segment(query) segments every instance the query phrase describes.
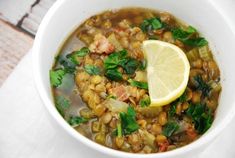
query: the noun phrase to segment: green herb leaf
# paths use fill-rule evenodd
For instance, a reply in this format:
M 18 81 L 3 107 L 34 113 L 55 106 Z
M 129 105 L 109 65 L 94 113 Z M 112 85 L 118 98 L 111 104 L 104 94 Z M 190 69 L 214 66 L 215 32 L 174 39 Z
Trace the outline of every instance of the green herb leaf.
M 83 57 L 90 53 L 90 50 L 86 47 L 81 48 L 80 50 L 76 51 L 72 54 L 75 54 L 73 55 L 79 57 Z
M 182 102 L 186 102 L 187 98 L 186 91 L 179 97 L 178 101 L 179 99 L 179 102 L 184 103 Z
M 151 101 L 150 102 L 150 97 L 147 97 L 140 100 L 140 106 L 143 107 L 148 107 L 150 105 Z
M 115 81 L 119 81 L 123 79 L 122 76 L 122 74 L 116 69 L 109 69 L 111 70 L 107 70 L 105 74 L 106 77 L 111 80 Z
M 148 84 L 145 82 L 141 82 L 130 79 L 127 81 L 129 82 L 131 86 L 133 86 L 144 89 L 148 90 Z
M 199 75 L 198 75 L 194 77 L 195 85 L 196 85 L 196 89 L 201 91 L 204 96 L 208 96 L 212 88 L 209 86 L 211 85 L 209 85 L 203 81 L 202 77 Z
M 131 58 L 127 58 L 125 62 L 120 63 L 120 64 L 124 69 L 126 73 L 132 75 L 130 74 L 134 74 L 136 70 L 139 66 L 139 64 L 140 64 L 138 60 Z
M 63 96 L 56 96 L 55 101 L 56 107 L 59 112 L 63 117 L 65 112 L 68 108 L 69 108 L 70 104 L 69 100 L 67 99 Z
M 196 47 L 201 47 L 208 44 L 208 42 L 204 39 L 206 38 L 200 37 L 195 37 L 197 38 L 190 37 L 194 34 L 197 33 L 197 30 L 191 26 L 189 26 L 186 31 L 180 28 L 173 29 L 172 32 L 174 39 L 178 39 L 179 40 L 185 44 L 189 46 Z
M 197 104 L 195 105 L 190 105 L 186 112 L 187 115 L 192 118 L 193 122 L 194 122 L 195 128 L 200 134 L 204 133 L 211 127 L 213 120 L 212 114 L 211 110 L 206 107 L 206 105 L 201 104 Z
M 123 51 L 116 52 L 109 55 L 104 61 L 104 66 L 106 70 L 116 68 L 120 65 L 120 62 L 121 64 L 124 60 L 125 62 L 125 58 L 127 57 L 127 51 L 125 50 L 121 50 Z
M 62 81 L 64 76 L 66 72 L 62 69 L 58 69 L 56 70 L 50 70 L 50 81 L 52 85 L 52 86 L 57 87 L 62 84 Z
M 182 42 L 187 45 L 195 47 L 200 47 L 204 46 L 208 44 L 208 42 L 205 38 L 199 37 L 200 38 L 196 38 L 184 40 Z
M 122 130 L 124 135 L 127 135 L 132 133 L 133 132 L 134 132 L 139 129 L 139 127 L 138 123 L 137 123 L 135 118 L 136 114 L 134 109 L 133 108 L 129 106 L 127 110 L 127 113 L 123 112 L 122 111 L 119 115 L 121 120 Z
M 84 69 L 88 74 L 93 75 L 99 75 L 101 72 L 100 68 L 96 66 L 92 65 L 86 65 L 85 64 Z
M 170 107 L 169 112 L 168 110 L 168 115 L 169 117 L 173 117 L 176 113 L 176 110 L 177 102 L 175 102 L 171 104 Z
M 152 30 L 156 30 L 162 28 L 163 26 L 163 25 L 160 19 L 158 18 L 152 18 L 148 19 L 145 19 L 141 25 L 140 28 L 141 28 L 143 32 L 147 32 Z
M 76 64 L 72 61 L 69 59 L 62 56 L 61 56 L 59 60 L 59 62 L 63 67 L 66 73 L 74 73 L 76 69 Z
M 88 122 L 88 119 L 84 118 L 85 117 L 75 116 L 71 116 L 69 120 L 68 119 L 68 123 L 72 126 L 77 126 L 81 124 L 81 123 L 85 123 Z
M 169 122 L 164 126 L 163 131 L 163 135 L 167 136 L 165 137 L 170 137 L 171 135 L 179 129 L 179 125 L 175 122 Z
M 147 66 L 147 60 L 145 59 L 143 59 L 140 63 L 139 69 L 141 70 L 145 70 Z

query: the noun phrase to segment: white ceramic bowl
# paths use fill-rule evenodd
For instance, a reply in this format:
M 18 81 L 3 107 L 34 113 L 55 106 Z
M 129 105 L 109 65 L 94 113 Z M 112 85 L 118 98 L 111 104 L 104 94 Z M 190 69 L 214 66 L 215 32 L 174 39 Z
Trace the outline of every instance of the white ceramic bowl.
M 213 6 L 211 1 L 205 0 L 150 0 L 85 0 L 58 0 L 53 6 L 46 15 L 41 24 L 37 33 L 33 49 L 34 74 L 37 88 L 44 103 L 49 112 L 58 124 L 77 140 L 93 149 L 104 153 L 110 156 L 121 157 L 156 158 L 168 158 L 172 157 L 177 158 L 191 157 L 202 151 L 222 131 L 235 114 L 235 99 L 234 95 L 235 83 L 235 75 L 234 71 L 235 65 L 235 36 L 220 11 Z M 55 54 L 68 36 L 79 24 L 92 15 L 108 9 L 113 9 L 125 7 L 135 7 L 135 6 L 155 9 L 169 12 L 189 24 L 196 27 L 209 41 L 211 46 L 214 50 L 214 55 L 218 63 L 222 73 L 222 77 L 221 80 L 223 89 L 215 120 L 211 128 L 198 140 L 188 145 L 169 152 L 152 154 L 135 154 L 127 153 L 107 148 L 96 143 L 86 138 L 77 132 L 66 123 L 57 111 L 54 105 L 51 92 L 49 77 L 49 71 L 53 62 Z

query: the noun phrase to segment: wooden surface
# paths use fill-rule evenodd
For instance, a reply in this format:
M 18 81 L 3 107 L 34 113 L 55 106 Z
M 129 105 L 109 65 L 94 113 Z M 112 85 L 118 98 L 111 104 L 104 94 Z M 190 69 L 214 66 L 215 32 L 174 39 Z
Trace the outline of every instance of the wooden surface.
M 56 0 L 26 0 L 22 1 L 14 0 L 0 0 L 0 68 L 0 87 L 5 80 L 13 70 L 22 57 L 30 50 L 33 44 L 34 36 L 36 33 L 39 25 L 44 16 L 48 10 L 51 6 Z

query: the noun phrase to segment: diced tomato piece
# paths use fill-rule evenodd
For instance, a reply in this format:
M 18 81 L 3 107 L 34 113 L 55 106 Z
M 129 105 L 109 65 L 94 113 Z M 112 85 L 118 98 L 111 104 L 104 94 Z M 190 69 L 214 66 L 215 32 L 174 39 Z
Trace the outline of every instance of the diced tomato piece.
M 190 127 L 186 129 L 186 133 L 189 138 L 189 139 L 194 140 L 197 136 L 198 135 L 194 128 L 192 127 Z
M 166 141 L 162 143 L 158 143 L 160 153 L 161 152 L 162 152 L 166 151 L 169 145 L 169 143 L 166 139 Z

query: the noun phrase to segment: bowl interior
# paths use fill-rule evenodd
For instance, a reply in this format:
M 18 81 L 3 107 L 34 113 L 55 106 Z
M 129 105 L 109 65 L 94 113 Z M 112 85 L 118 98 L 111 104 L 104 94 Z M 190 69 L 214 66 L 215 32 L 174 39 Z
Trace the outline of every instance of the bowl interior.
M 71 132 L 72 130 L 63 120 L 54 107 L 51 91 L 49 77 L 49 71 L 53 63 L 55 55 L 65 40 L 74 29 L 86 19 L 95 14 L 108 9 L 116 9 L 124 7 L 139 7 L 150 8 L 158 10 L 167 11 L 173 14 L 173 15 L 198 29 L 205 38 L 209 40 L 210 46 L 213 50 L 216 59 L 221 70 L 222 92 L 219 106 L 217 111 L 216 118 L 210 130 L 203 135 L 202 138 L 193 143 L 188 146 L 195 147 L 200 143 L 204 144 L 206 140 L 210 140 L 230 119 L 234 114 L 234 103 L 235 97 L 232 96 L 235 85 L 235 73 L 233 73 L 233 68 L 235 68 L 235 61 L 234 63 L 235 55 L 234 51 L 235 49 L 235 39 L 230 28 L 226 23 L 222 16 L 208 1 L 202 0 L 195 1 L 193 0 L 181 0 L 179 4 L 172 0 L 127 0 L 113 0 L 111 3 L 106 0 L 94 0 L 90 1 L 74 0 L 67 1 L 63 0 L 58 2 L 52 7 L 40 26 L 35 42 L 34 49 L 34 68 L 36 83 L 40 94 L 46 106 L 50 112 L 60 123 L 65 128 Z M 177 149 L 176 151 L 164 153 L 165 155 L 182 150 L 187 150 L 187 146 L 181 149 Z M 84 140 L 80 135 L 76 133 L 81 141 L 87 141 L 84 137 Z

